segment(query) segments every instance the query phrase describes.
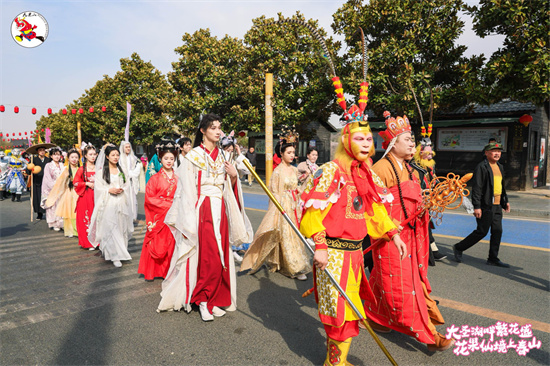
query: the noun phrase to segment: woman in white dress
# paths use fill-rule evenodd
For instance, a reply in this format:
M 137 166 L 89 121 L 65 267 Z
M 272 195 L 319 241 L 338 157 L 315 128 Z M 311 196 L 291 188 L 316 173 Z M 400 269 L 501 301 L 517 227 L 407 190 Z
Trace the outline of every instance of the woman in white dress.
M 94 195 L 95 206 L 90 222 L 88 239 L 94 247 L 99 246 L 106 261 L 112 261 L 115 267 L 122 267 L 122 260 L 132 260 L 128 250 L 128 242 L 132 235 L 134 229 L 133 224 L 133 215 L 130 182 L 127 174 L 119 164 L 120 152 L 114 144 L 107 144 L 101 150 L 96 163 L 96 173 L 94 187 Z
M 55 184 L 56 181 L 61 174 L 64 168 L 60 161 L 62 156 L 61 148 L 55 147 L 50 149 L 49 154 L 52 161 L 46 164 L 44 171 L 44 175 L 41 188 L 41 207 L 46 210 L 46 218 L 49 228 L 59 232 L 64 225 L 64 219 L 56 215 L 57 205 L 57 201 L 54 201 L 53 205 L 49 206 L 46 206 L 46 201 Z
M 120 145 L 120 155 L 119 164 L 126 173 L 127 171 L 127 178 L 130 182 L 129 187 L 132 194 L 129 196 L 132 200 L 132 210 L 133 220 L 137 220 L 137 195 L 140 189 L 139 184 L 139 179 L 142 167 L 141 161 L 135 156 L 132 146 L 129 141 L 122 141 Z

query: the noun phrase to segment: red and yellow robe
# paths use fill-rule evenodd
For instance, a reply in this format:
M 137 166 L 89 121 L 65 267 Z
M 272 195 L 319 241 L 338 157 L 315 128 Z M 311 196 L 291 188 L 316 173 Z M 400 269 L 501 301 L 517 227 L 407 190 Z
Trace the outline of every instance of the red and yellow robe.
M 326 238 L 329 263 L 327 267 L 354 304 L 364 316 L 362 298 L 368 304 L 375 304 L 375 299 L 365 276 L 361 243 L 367 233 L 373 237 L 387 240 L 396 233 L 396 227 L 388 216 L 382 203 L 373 203 L 374 216 L 367 216 L 364 202 L 359 203 L 357 189 L 351 176 L 339 163 L 337 159 L 323 165 L 308 182 L 302 197 L 304 204 L 304 212 L 299 230 L 308 238 L 322 233 L 326 234 Z M 343 338 L 356 335 L 358 317 L 345 302 L 324 272 L 316 268 L 315 277 L 315 294 L 321 320 L 328 332 L 327 326 L 340 328 L 348 321 L 355 321 L 354 328 L 351 333 L 337 334 Z M 338 339 L 329 334 L 332 339 Z

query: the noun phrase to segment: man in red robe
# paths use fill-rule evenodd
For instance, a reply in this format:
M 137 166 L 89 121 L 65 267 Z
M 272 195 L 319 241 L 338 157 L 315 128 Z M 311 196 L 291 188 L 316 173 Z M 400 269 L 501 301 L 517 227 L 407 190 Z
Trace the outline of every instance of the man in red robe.
M 399 261 L 399 254 L 394 245 L 387 244 L 379 240 L 372 242 L 374 265 L 369 281 L 377 302 L 376 306 L 367 308 L 367 314 L 371 321 L 378 323 L 377 330 L 387 332 L 392 329 L 413 336 L 419 341 L 427 344 L 430 351 L 442 351 L 452 347 L 454 340 L 447 339 L 436 330 L 435 325 L 442 325 L 444 321 L 434 300 L 429 296 L 431 289 L 427 276 L 429 249 L 429 240 L 428 233 L 429 215 L 425 213 L 415 218 L 401 229 L 400 236 L 407 245 L 408 258 Z M 415 147 L 410 125 L 407 116 L 392 118 L 388 112 L 383 112 L 386 119 L 386 130 L 379 133 L 384 139 L 383 147 L 387 149 L 383 157 L 373 167 L 373 171 L 378 175 L 394 198 L 390 203 L 389 199 L 384 203 L 388 212 L 397 226 L 422 208 L 422 196 L 417 172 L 410 167 L 407 161 L 414 152 Z

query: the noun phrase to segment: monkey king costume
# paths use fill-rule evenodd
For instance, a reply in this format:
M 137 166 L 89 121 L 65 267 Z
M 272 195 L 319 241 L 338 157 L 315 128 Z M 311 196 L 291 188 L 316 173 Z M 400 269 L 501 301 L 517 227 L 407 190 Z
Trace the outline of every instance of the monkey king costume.
M 443 319 L 434 300 L 430 298 L 431 287 L 427 277 L 429 249 L 428 231 L 429 215 L 425 213 L 418 216 L 403 228 L 400 234 L 401 239 L 407 244 L 408 257 L 399 261 L 400 256 L 394 245 L 378 240 L 371 236 L 374 265 L 369 281 L 377 301 L 376 306 L 369 306 L 366 310 L 369 318 L 382 326 L 413 336 L 420 342 L 428 344 L 428 349 L 432 351 L 448 349 L 452 344 L 452 340 L 448 340 L 436 331 L 435 325 L 444 324 Z M 399 135 L 412 132 L 407 116 L 392 118 L 388 112 L 383 112 L 386 119 L 386 130 L 379 133 L 385 140 L 383 146 L 387 149 L 385 154 L 372 168 L 382 181 L 394 198 L 390 203 L 388 199 L 385 203 L 386 210 L 396 224 L 402 222 L 423 207 L 421 189 L 417 174 L 404 159 L 402 164 L 397 160 L 391 151 Z
M 367 162 L 374 151 L 373 147 L 368 154 L 361 154 L 359 145 L 351 139 L 354 133 L 372 133 L 368 124 L 364 119 L 363 113 L 366 102 L 367 83 L 362 83 L 360 107 L 352 106 L 345 116 L 349 121 L 344 128 L 335 159 L 321 166 L 308 181 L 306 188 L 301 197 L 304 204 L 304 212 L 299 230 L 307 237 L 314 239 L 316 251 L 328 250 L 328 263 L 327 268 L 332 274 L 357 308 L 365 318 L 362 299 L 370 306 L 374 307 L 376 303 L 364 271 L 362 248 L 362 240 L 368 233 L 371 237 L 387 241 L 397 234 L 397 227 L 388 216 L 381 199 L 377 193 L 375 181 L 380 180 L 372 173 Z M 325 272 L 317 268 L 314 274 L 315 295 L 318 306 L 320 319 L 327 334 L 327 354 L 325 365 L 348 365 L 346 359 L 352 337 L 358 335 L 358 317 L 330 281 Z M 334 80 L 336 88 L 341 90 L 341 85 L 338 80 Z

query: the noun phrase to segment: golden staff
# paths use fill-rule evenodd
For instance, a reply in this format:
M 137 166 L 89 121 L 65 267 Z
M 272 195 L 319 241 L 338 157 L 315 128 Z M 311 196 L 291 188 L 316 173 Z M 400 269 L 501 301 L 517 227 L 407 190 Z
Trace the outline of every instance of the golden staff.
M 326 267 L 324 272 L 328 277 L 341 296 L 346 300 L 348 304 L 363 324 L 369 333 L 373 338 L 389 360 L 393 366 L 397 366 L 396 362 L 377 336 L 361 313 L 353 303 L 345 292 L 341 287 L 332 274 Z M 314 254 L 314 250 L 310 245 L 307 240 L 292 221 L 284 209 L 270 191 L 252 167 L 248 159 L 244 159 L 243 162 L 249 171 L 258 182 L 273 203 L 286 220 L 305 246 L 309 250 L 311 254 Z

